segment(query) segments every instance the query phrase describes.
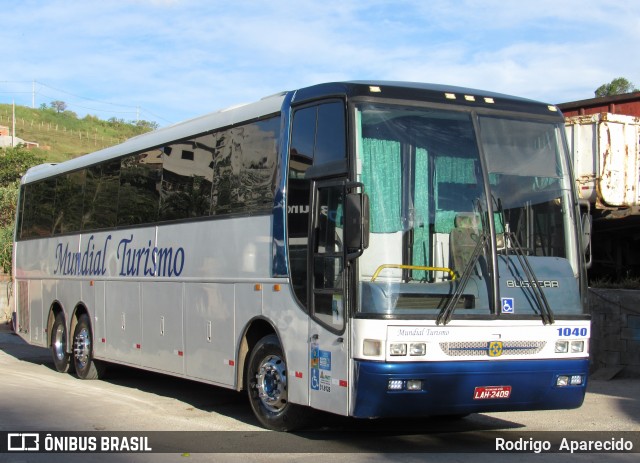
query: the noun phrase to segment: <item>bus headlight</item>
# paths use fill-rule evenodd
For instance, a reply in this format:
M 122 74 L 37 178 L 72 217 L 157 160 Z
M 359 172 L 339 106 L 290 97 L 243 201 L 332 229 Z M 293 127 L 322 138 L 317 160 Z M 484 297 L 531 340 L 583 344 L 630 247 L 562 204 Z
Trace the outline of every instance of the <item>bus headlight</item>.
M 584 351 L 584 341 L 571 341 L 570 345 L 570 349 L 572 353 L 580 353 Z
M 403 343 L 391 343 L 390 345 L 389 352 L 391 356 L 406 356 L 407 352 L 407 344 Z
M 557 341 L 555 345 L 555 352 L 558 353 L 567 353 L 569 350 L 569 342 L 567 341 Z
M 424 356 L 426 353 L 426 344 L 424 343 L 411 343 L 410 346 L 410 355 L 413 356 Z

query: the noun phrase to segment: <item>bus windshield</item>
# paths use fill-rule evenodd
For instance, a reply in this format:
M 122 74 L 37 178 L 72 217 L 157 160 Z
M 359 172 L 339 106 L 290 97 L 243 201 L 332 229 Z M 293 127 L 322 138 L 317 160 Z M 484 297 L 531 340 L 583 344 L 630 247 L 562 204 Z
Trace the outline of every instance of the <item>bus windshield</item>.
M 560 123 L 480 115 L 475 126 L 471 112 L 364 103 L 356 106 L 358 175 L 370 200 L 370 244 L 359 260 L 360 295 L 358 312 L 388 315 L 436 316 L 457 291 L 456 312 L 475 316 L 496 313 L 490 276 L 493 262 L 498 262 L 498 272 L 505 289 L 537 285 L 517 267 L 515 255 L 523 256 L 541 287 L 558 287 L 561 281 L 575 280 L 578 275 L 575 230 L 570 214 L 563 214 L 571 205 L 571 182 L 567 173 Z M 580 300 L 577 294 L 574 301 L 558 309 L 579 312 Z M 535 302 L 529 301 L 531 315 L 542 312 Z M 491 222 L 495 233 L 495 248 L 490 236 Z M 497 261 L 492 259 L 492 253 L 498 253 Z

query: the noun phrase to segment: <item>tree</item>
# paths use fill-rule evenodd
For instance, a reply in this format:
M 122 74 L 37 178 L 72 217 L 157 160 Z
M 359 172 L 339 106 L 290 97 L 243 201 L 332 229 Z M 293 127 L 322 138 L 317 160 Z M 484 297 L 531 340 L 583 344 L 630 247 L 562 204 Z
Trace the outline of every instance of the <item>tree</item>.
M 50 104 L 51 108 L 55 109 L 58 113 L 64 112 L 66 110 L 67 106 L 65 102 L 57 100 L 50 102 Z
M 595 97 L 601 97 L 617 95 L 639 91 L 639 90 L 635 88 L 634 84 L 629 81 L 623 77 L 614 78 L 610 83 L 602 85 L 595 90 Z
M 144 129 L 153 131 L 158 129 L 159 125 L 158 123 L 154 121 L 139 120 L 136 122 L 132 122 L 132 124 Z
M 44 162 L 44 159 L 21 146 L 13 148 L 0 148 L 0 269 L 7 273 L 11 272 L 12 245 L 15 215 L 16 209 L 19 186 L 19 179 L 30 167 Z

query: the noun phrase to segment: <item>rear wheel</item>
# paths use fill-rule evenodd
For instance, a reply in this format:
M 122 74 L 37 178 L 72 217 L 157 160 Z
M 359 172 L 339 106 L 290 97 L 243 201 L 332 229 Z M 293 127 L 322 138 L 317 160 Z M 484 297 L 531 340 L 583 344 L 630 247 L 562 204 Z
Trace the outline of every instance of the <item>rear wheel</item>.
M 291 404 L 288 400 L 288 374 L 286 362 L 277 336 L 270 335 L 261 339 L 252 350 L 249 360 L 245 384 L 252 409 L 261 425 L 269 429 L 277 431 L 288 431 L 296 429 L 306 424 L 306 416 L 310 411 L 299 405 Z
M 93 359 L 93 337 L 91 331 L 90 320 L 88 315 L 84 314 L 79 317 L 74 333 L 73 359 L 77 376 L 82 379 L 98 379 L 104 375 L 105 365 L 101 362 Z
M 72 372 L 73 368 L 73 364 L 71 360 L 71 356 L 67 351 L 67 331 L 64 316 L 62 312 L 59 312 L 55 317 L 51 333 L 50 347 L 55 367 L 57 371 L 63 373 Z

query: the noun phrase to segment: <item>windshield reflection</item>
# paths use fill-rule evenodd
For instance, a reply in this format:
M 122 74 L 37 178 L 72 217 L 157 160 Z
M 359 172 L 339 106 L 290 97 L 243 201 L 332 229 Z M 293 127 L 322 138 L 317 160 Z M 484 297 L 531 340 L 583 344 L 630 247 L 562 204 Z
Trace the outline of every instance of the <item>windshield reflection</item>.
M 477 121 L 481 136 L 478 141 L 471 113 L 366 103 L 357 107 L 358 176 L 370 200 L 370 245 L 359 260 L 359 272 L 361 284 L 360 311 L 382 314 L 435 316 L 446 307 L 467 314 L 492 314 L 492 286 L 489 279 L 492 264 L 490 239 L 483 240 L 490 228 L 488 211 L 492 209 L 498 252 L 508 256 L 516 238 L 524 256 L 569 258 L 568 247 L 575 245 L 565 210 L 570 205 L 571 183 L 566 175 L 559 127 L 553 123 L 480 116 Z M 550 270 L 570 279 L 577 273 L 575 263 L 570 265 L 559 264 Z M 478 145 L 486 157 L 487 178 L 485 179 Z M 491 208 L 487 200 L 485 184 L 491 193 Z M 532 270 L 543 262 L 534 260 Z M 520 271 L 512 265 L 511 273 Z M 455 294 L 453 306 L 449 303 Z

